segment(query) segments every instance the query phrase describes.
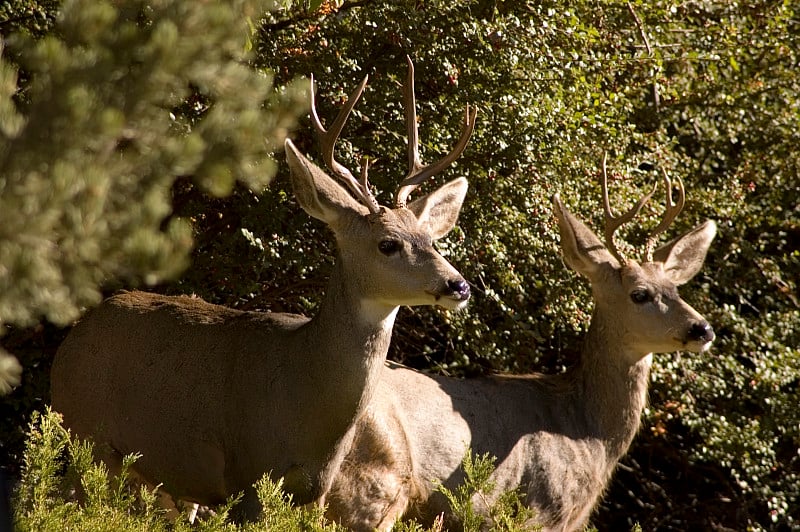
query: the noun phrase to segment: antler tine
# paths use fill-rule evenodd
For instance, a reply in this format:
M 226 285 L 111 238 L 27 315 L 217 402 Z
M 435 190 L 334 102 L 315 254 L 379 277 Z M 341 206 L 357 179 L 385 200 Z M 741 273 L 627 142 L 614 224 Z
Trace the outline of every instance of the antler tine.
M 320 140 L 323 158 L 326 164 L 335 175 L 346 184 L 360 202 L 366 206 L 372 214 L 380 211 L 380 207 L 377 201 L 370 191 L 367 180 L 367 167 L 362 167 L 362 182 L 358 181 L 348 169 L 336 161 L 334 157 L 334 147 L 348 117 L 364 90 L 368 80 L 367 75 L 349 97 L 347 101 L 328 130 L 324 128 L 319 118 L 316 108 L 315 102 L 314 79 L 311 75 L 311 118 Z
M 361 179 L 359 185 L 366 190 L 369 190 L 368 178 L 369 160 L 368 156 L 364 156 L 362 160 L 361 169 Z
M 657 184 L 652 191 L 641 198 L 638 201 L 632 208 L 625 213 L 615 218 L 611 211 L 608 193 L 606 163 L 607 155 L 604 151 L 602 165 L 602 188 L 605 219 L 605 227 L 604 232 L 607 248 L 622 265 L 626 264 L 627 260 L 619 251 L 614 244 L 613 239 L 614 232 L 621 226 L 635 217 L 644 205 L 652 196 L 656 190 Z
M 649 262 L 652 260 L 656 237 L 668 228 L 682 210 L 685 204 L 685 191 L 683 183 L 680 177 L 676 177 L 679 191 L 677 201 L 673 203 L 672 188 L 672 183 L 665 169 L 662 168 L 666 190 L 666 207 L 664 216 L 662 220 L 650 234 L 646 242 L 645 251 L 645 260 Z
M 423 167 L 420 159 L 418 145 L 418 128 L 416 111 L 415 86 L 414 68 L 413 63 L 408 55 L 406 57 L 408 66 L 407 79 L 403 88 L 404 98 L 404 107 L 407 130 L 407 149 L 409 165 L 409 169 L 407 177 L 416 174 Z
M 474 129 L 477 112 L 477 108 L 466 107 L 465 116 L 461 136 L 451 152 L 438 161 L 423 167 L 419 154 L 418 129 L 416 114 L 416 104 L 414 90 L 414 68 L 411 59 L 407 55 L 408 71 L 407 79 L 404 89 L 405 116 L 407 125 L 409 171 L 397 190 L 395 203 L 397 207 L 405 207 L 409 194 L 427 179 L 440 172 L 454 162 L 463 152 Z

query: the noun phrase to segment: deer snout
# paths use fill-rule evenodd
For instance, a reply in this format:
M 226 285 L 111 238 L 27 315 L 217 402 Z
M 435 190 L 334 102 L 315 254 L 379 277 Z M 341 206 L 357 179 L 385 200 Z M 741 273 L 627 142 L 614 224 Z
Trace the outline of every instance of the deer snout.
M 715 334 L 711 325 L 705 321 L 693 323 L 688 333 L 688 340 L 707 344 L 714 340 Z
M 466 280 L 461 278 L 457 279 L 452 279 L 447 281 L 447 286 L 453 296 L 460 300 L 465 301 L 469 299 L 470 295 L 470 289 L 469 285 Z
M 464 309 L 470 297 L 470 288 L 468 282 L 461 277 L 447 280 L 434 291 L 426 291 L 426 293 L 433 296 L 439 306 L 452 310 Z

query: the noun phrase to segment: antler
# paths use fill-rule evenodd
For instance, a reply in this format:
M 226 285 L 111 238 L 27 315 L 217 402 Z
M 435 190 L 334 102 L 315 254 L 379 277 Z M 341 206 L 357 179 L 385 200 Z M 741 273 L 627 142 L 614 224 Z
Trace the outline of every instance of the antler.
M 367 165 L 366 160 L 362 166 L 361 179 L 360 183 L 350 171 L 334 159 L 334 147 L 348 117 L 364 90 L 368 79 L 367 75 L 350 96 L 332 124 L 329 130 L 325 130 L 318 116 L 315 104 L 314 81 L 312 74 L 311 79 L 311 119 L 319 137 L 325 163 L 335 175 L 346 184 L 360 202 L 366 206 L 372 214 L 380 212 L 380 207 L 376 199 L 370 191 L 367 178 Z
M 474 129 L 477 112 L 477 108 L 470 109 L 468 104 L 466 108 L 462 132 L 458 141 L 450 153 L 438 161 L 423 167 L 419 154 L 418 133 L 414 87 L 414 68 L 411 59 L 407 55 L 408 69 L 407 81 L 404 87 L 404 95 L 405 115 L 407 124 L 409 171 L 397 190 L 395 203 L 396 207 L 405 207 L 410 193 L 419 186 L 422 182 L 443 170 L 455 161 L 463 152 Z
M 611 211 L 608 192 L 606 165 L 607 154 L 604 151 L 602 165 L 602 188 L 605 219 L 605 227 L 604 232 L 607 248 L 622 265 L 626 264 L 627 260 L 619 251 L 614 244 L 613 239 L 614 232 L 621 226 L 635 217 L 644 205 L 652 196 L 656 190 L 657 184 L 652 191 L 644 196 L 628 211 L 618 217 L 614 217 Z
M 677 202 L 673 202 L 672 191 L 672 183 L 666 171 L 662 168 L 666 190 L 666 207 L 664 217 L 657 227 L 651 233 L 646 241 L 645 250 L 645 261 L 650 262 L 653 260 L 653 254 L 656 236 L 665 231 L 670 225 L 681 211 L 685 204 L 685 191 L 683 183 L 679 176 L 677 181 L 679 192 Z

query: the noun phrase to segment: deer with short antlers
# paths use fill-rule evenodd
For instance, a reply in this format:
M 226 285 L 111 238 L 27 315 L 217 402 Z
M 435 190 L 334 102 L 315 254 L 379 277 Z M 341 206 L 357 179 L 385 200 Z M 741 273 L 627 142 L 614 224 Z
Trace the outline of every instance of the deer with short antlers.
M 438 482 L 453 490 L 465 479 L 459 466 L 467 448 L 497 457 L 496 469 L 491 477 L 497 492 L 472 500 L 483 514 L 501 492 L 518 489 L 523 501 L 536 512 L 532 522 L 549 531 L 568 531 L 581 529 L 604 490 L 620 458 L 626 453 L 637 431 L 646 401 L 652 353 L 680 350 L 704 352 L 715 338 L 712 328 L 702 316 L 680 298 L 676 288 L 698 273 L 717 228 L 709 220 L 654 251 L 655 237 L 668 228 L 684 204 L 684 189 L 678 179 L 679 199 L 672 203 L 672 185 L 665 173 L 668 203 L 666 214 L 647 241 L 643 263 L 625 258 L 613 244 L 613 234 L 622 224 L 631 220 L 653 193 L 648 194 L 623 216 L 612 216 L 603 161 L 603 200 L 606 216 L 605 243 L 566 209 L 557 195 L 553 200 L 566 264 L 591 281 L 595 309 L 578 363 L 563 375 L 496 376 L 466 380 L 428 375 L 393 364 L 386 366 L 372 402 L 356 425 L 356 436 L 327 497 L 329 516 L 356 531 L 387 530 L 403 515 L 414 516 L 426 523 L 449 508 L 437 486 Z
M 149 483 L 160 484 L 172 498 L 215 505 L 240 492 L 246 493 L 239 511 L 248 519 L 258 515 L 259 505 L 252 485 L 265 473 L 284 478 L 284 486 L 298 504 L 317 500 L 328 488 L 354 422 L 368 405 L 385 360 L 396 313 L 400 305 L 438 305 L 448 309 L 464 308 L 471 294 L 467 281 L 434 249 L 433 242 L 448 233 L 455 224 L 468 186 L 465 178 L 456 179 L 409 203 L 410 191 L 449 165 L 463 152 L 475 124 L 476 110 L 467 108 L 461 136 L 454 150 L 437 163 L 423 167 L 418 153 L 412 65 L 409 59 L 409 77 L 404 89 L 409 136 L 409 172 L 402 182 L 393 207 L 380 206 L 370 190 L 365 163 L 359 180 L 334 158 L 334 145 L 367 82 L 366 76 L 327 131 L 322 125 L 315 109 L 312 78 L 311 113 L 328 167 L 345 188 L 299 152 L 290 139 L 284 143 L 295 196 L 302 207 L 312 216 L 325 222 L 335 234 L 338 252 L 325 297 L 316 316 L 241 311 L 210 304 L 193 297 L 170 297 L 137 291 L 121 293 L 108 299 L 75 326 L 57 352 L 52 371 L 52 402 L 74 433 L 95 440 L 97 455 L 116 471 L 124 454 L 141 453 L 133 471 Z

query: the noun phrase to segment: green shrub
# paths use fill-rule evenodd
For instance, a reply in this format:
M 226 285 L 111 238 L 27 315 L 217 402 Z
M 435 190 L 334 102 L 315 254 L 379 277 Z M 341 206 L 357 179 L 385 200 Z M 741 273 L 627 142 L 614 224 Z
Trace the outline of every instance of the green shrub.
M 263 510 L 261 518 L 256 522 L 237 525 L 230 520 L 228 514 L 236 499 L 232 499 L 227 505 L 207 511 L 191 525 L 184 514 L 173 521 L 168 520 L 166 512 L 157 505 L 157 492 L 130 480 L 129 470 L 136 462 L 136 456 L 124 457 L 121 475 L 111 479 L 105 466 L 92 460 L 92 445 L 73 437 L 61 424 L 61 416 L 49 410 L 34 415 L 28 431 L 22 475 L 14 499 L 16 529 L 22 532 L 74 530 L 99 531 L 182 531 L 197 530 L 205 532 L 236 531 L 250 532 L 269 531 L 294 532 L 344 532 L 343 527 L 325 521 L 322 507 L 296 507 L 282 489 L 282 479 L 273 482 L 266 473 L 255 485 Z M 479 531 L 481 522 L 470 502 L 473 495 L 489 493 L 493 487 L 489 481 L 495 460 L 486 456 L 474 457 L 469 452 L 464 461 L 467 482 L 454 492 L 441 488 L 452 504 L 456 515 L 468 524 L 466 530 Z M 523 530 L 522 523 L 531 513 L 521 506 L 515 492 L 508 492 L 491 508 L 492 530 L 514 532 Z M 395 529 L 401 532 L 426 532 L 414 522 L 398 523 Z M 81 502 L 77 501 L 76 488 L 83 494 Z
M 172 186 L 179 177 L 189 178 L 204 190 L 215 195 L 229 194 L 237 180 L 256 190 L 263 189 L 277 170 L 271 153 L 278 151 L 300 108 L 302 90 L 275 87 L 270 72 L 247 67 L 248 27 L 241 12 L 258 14 L 266 5 L 258 0 L 199 4 L 183 0 L 150 3 L 136 0 L 117 3 L 68 0 L 60 8 L 53 30 L 38 38 L 20 33 L 3 38 L 7 46 L 0 63 L 0 265 L 0 324 L 30 325 L 42 318 L 66 326 L 79 316 L 83 308 L 100 302 L 102 289 L 124 282 L 154 284 L 177 276 L 186 266 L 192 241 L 190 221 L 172 216 Z
M 167 520 L 166 511 L 158 507 L 156 492 L 130 481 L 128 471 L 137 459 L 134 455 L 124 458 L 122 474 L 110 480 L 106 467 L 92 460 L 92 445 L 73 437 L 61 426 L 60 415 L 48 410 L 40 415 L 36 414 L 31 424 L 26 446 L 22 476 L 14 498 L 16 528 L 21 531 L 59 531 L 63 530 L 112 531 L 183 531 L 196 530 L 212 532 L 244 530 L 253 532 L 270 530 L 335 532 L 340 529 L 334 525 L 323 525 L 321 509 L 295 508 L 281 490 L 281 482 L 272 482 L 266 474 L 256 485 L 265 515 L 261 521 L 240 526 L 233 524 L 228 517 L 229 511 L 235 500 L 206 514 L 191 526 L 184 515 L 173 521 Z M 77 502 L 75 490 L 78 486 L 83 495 L 81 503 Z
M 455 518 L 463 527 L 465 532 L 479 532 L 485 529 L 484 525 L 487 521 L 491 532 L 522 530 L 540 530 L 542 527 L 525 527 L 525 522 L 535 516 L 534 512 L 523 504 L 517 490 L 510 490 L 502 493 L 491 503 L 488 498 L 495 492 L 495 486 L 490 477 L 494 470 L 495 458 L 486 453 L 482 455 L 475 455 L 469 449 L 461 462 L 465 477 L 463 483 L 453 491 L 443 485 L 438 486 L 438 490 L 445 495 Z M 475 507 L 476 499 L 480 504 L 480 509 Z

